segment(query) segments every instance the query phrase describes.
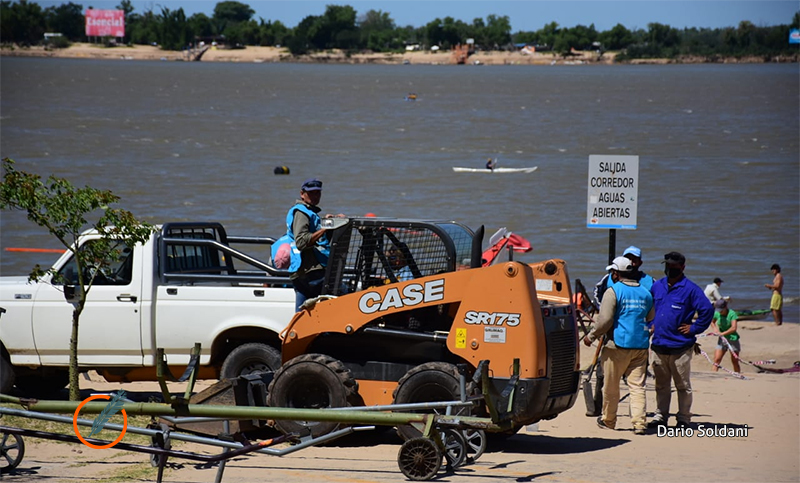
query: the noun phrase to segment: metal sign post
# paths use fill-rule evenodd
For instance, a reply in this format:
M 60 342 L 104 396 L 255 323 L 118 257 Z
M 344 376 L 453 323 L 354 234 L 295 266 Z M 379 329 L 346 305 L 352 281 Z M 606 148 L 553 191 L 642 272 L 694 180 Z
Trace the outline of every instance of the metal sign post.
M 639 156 L 589 155 L 587 210 L 587 228 L 609 228 L 609 265 L 615 256 L 616 229 L 637 229 L 637 221 Z

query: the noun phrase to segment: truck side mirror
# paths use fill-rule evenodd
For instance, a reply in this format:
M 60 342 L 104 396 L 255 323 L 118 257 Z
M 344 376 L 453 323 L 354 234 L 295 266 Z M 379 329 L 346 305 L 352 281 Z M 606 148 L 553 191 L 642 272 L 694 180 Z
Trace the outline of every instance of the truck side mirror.
M 71 302 L 75 299 L 76 295 L 75 286 L 73 285 L 64 285 L 64 296 L 67 302 Z

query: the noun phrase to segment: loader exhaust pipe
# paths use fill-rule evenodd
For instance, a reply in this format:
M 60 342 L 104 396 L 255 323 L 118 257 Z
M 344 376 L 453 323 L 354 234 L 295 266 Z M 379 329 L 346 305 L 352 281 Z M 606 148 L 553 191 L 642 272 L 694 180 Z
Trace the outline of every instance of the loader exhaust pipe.
M 470 268 L 478 268 L 482 266 L 482 257 L 483 251 L 482 246 L 485 230 L 484 225 L 481 225 L 475 232 L 473 236 L 471 249 Z

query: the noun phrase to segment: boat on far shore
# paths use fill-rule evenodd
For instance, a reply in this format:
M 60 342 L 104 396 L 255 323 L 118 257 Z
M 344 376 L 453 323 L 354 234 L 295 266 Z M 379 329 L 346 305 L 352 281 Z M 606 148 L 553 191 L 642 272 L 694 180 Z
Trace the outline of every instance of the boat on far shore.
M 518 168 L 498 167 L 493 169 L 483 168 L 454 167 L 452 167 L 453 171 L 457 173 L 531 173 L 537 170 L 538 166 L 532 167 Z

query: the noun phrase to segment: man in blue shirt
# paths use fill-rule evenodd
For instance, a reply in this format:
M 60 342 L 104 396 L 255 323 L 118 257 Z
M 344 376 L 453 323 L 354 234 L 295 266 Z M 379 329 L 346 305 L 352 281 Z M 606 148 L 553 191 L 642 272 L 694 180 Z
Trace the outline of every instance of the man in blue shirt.
M 654 427 L 667 424 L 671 395 L 671 384 L 674 380 L 678 398 L 677 428 L 687 428 L 691 420 L 692 390 L 690 381 L 691 361 L 697 334 L 701 334 L 710 326 L 714 311 L 703 290 L 684 275 L 685 257 L 677 252 L 671 252 L 664 255 L 665 272 L 666 276 L 653 284 L 652 291 L 656 315 L 652 325 L 654 331 L 651 346 L 654 355 L 653 368 L 655 379 L 657 406 L 654 417 L 648 425 Z M 697 319 L 692 321 L 696 312 Z

